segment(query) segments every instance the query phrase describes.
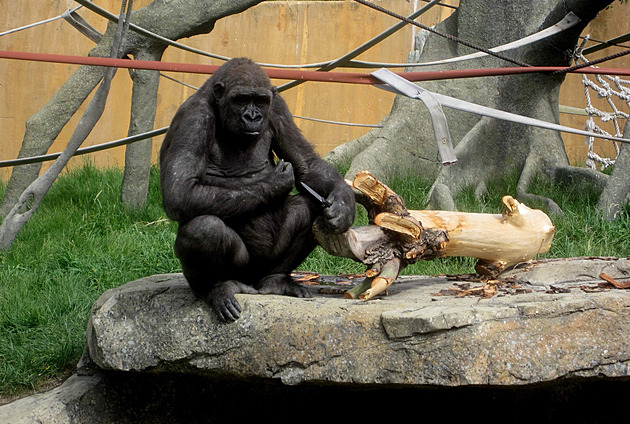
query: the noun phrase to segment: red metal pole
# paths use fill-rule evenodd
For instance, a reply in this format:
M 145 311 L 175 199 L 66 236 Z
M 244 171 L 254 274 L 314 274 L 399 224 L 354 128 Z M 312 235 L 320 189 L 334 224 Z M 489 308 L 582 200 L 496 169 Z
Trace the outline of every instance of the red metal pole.
M 219 65 L 209 65 L 124 59 L 117 59 L 100 57 L 78 56 L 39 53 L 0 51 L 0 58 L 58 63 L 126 68 L 202 74 L 211 74 L 218 69 Z M 535 67 L 515 67 L 435 71 L 401 72 L 396 73 L 412 82 L 434 80 L 522 74 L 529 73 L 547 73 L 567 69 L 563 67 Z M 367 84 L 380 84 L 381 82 L 367 73 L 345 72 L 328 72 L 287 69 L 266 68 L 265 72 L 273 79 L 294 80 L 301 80 L 338 83 Z M 624 68 L 579 68 L 575 73 L 630 76 L 630 69 Z

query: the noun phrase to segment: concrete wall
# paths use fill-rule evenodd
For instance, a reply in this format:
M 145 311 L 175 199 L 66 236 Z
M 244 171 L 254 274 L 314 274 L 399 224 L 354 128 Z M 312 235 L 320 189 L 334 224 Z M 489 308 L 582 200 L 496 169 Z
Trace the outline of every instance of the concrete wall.
M 265 2 L 242 13 L 219 21 L 210 34 L 179 41 L 197 48 L 230 57 L 247 56 L 259 62 L 290 64 L 311 63 L 336 58 L 363 43 L 395 23 L 394 19 L 347 0 L 322 2 Z M 16 158 L 22 141 L 25 121 L 45 104 L 77 66 L 19 61 L 0 59 L 0 160 Z M 369 86 L 310 82 L 287 91 L 283 95 L 295 115 L 353 123 L 376 124 L 389 112 L 394 95 Z M 0 38 L 0 50 L 9 50 L 77 55 L 86 55 L 94 45 L 62 19 Z M 114 80 L 106 112 L 84 145 L 91 145 L 125 137 L 128 129 L 131 83 L 127 70 L 119 70 Z M 72 0 L 42 0 L 24 1 L 0 0 L 0 32 L 55 16 L 76 5 Z M 369 128 L 334 125 L 296 119 L 297 124 L 322 155 L 336 146 L 364 134 Z M 386 62 L 404 62 L 412 45 L 414 29 L 407 27 L 359 57 L 363 60 Z M 194 90 L 163 78 L 160 87 L 156 128 L 167 126 L 176 109 Z M 604 12 L 592 26 L 592 37 L 603 40 L 630 31 L 628 19 L 629 4 L 617 4 L 609 11 Z M 562 93 L 562 103 L 580 107 L 585 104 L 579 76 L 570 76 Z M 212 64 L 223 63 L 169 47 L 164 57 L 164 61 Z M 123 163 L 124 146 L 88 156 L 99 166 L 114 166 Z M 406 15 L 425 3 L 417 1 L 379 0 L 378 4 Z M 580 137 L 567 137 L 569 144 L 567 148 L 574 162 L 584 161 L 584 140 Z M 439 22 L 451 13 L 451 8 L 435 7 L 422 17 L 422 22 L 429 25 Z M 80 117 L 79 113 L 62 132 L 50 151 L 62 151 Z M 190 85 L 200 86 L 208 76 L 176 73 L 167 74 Z M 100 31 L 104 30 L 106 21 L 85 9 L 79 13 Z M 97 0 L 98 5 L 117 14 L 119 7 L 119 0 Z M 584 127 L 584 117 L 562 117 L 563 123 L 579 128 Z M 608 63 L 604 66 L 628 67 L 629 58 Z M 134 8 L 144 7 L 151 0 L 134 0 Z M 154 158 L 163 138 L 158 136 L 154 141 Z M 7 179 L 10 169 L 0 169 L 0 178 Z M 77 157 L 72 164 L 80 163 L 85 159 Z M 444 0 L 457 5 L 458 0 Z M 274 81 L 277 86 L 287 81 Z

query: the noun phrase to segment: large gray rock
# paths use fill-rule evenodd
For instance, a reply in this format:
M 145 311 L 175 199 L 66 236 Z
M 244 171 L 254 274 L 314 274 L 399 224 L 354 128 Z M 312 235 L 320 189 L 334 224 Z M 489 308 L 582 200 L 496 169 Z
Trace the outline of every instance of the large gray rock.
M 630 387 L 630 291 L 601 286 L 600 272 L 625 281 L 630 274 L 629 259 L 590 259 L 540 261 L 502 275 L 491 298 L 461 294 L 484 283 L 471 276 L 433 277 L 402 277 L 391 288 L 388 296 L 366 301 L 343 299 L 341 286 L 311 286 L 315 298 L 299 299 L 279 296 L 237 295 L 244 309 L 242 318 L 231 325 L 218 322 L 208 307 L 194 297 L 180 274 L 151 276 L 107 292 L 94 304 L 89 323 L 86 352 L 76 375 L 54 390 L 0 407 L 0 423 L 88 424 L 237 422 L 265 418 L 277 423 L 294 422 L 299 418 L 371 421 L 379 410 L 390 420 L 439 412 L 453 421 L 483 414 L 485 422 L 543 422 L 595 423 L 618 418 L 627 408 L 619 396 Z
M 539 267 L 548 267 L 555 290 L 550 290 L 538 281 L 528 294 L 520 290 L 505 290 L 486 300 L 473 296 L 438 295 L 456 283 L 444 277 L 403 277 L 391 287 L 389 296 L 370 301 L 346 300 L 340 294 L 301 299 L 281 296 L 237 295 L 244 311 L 240 320 L 230 324 L 220 323 L 206 305 L 193 296 L 180 274 L 148 277 L 107 292 L 94 304 L 88 329 L 88 352 L 95 365 L 105 370 L 190 373 L 211 376 L 278 379 L 287 384 L 322 382 L 339 384 L 418 385 L 447 386 L 486 385 L 510 386 L 545 382 L 572 377 L 625 377 L 630 375 L 630 291 L 598 288 L 596 267 L 618 277 L 625 276 L 629 269 L 627 260 L 598 261 L 586 260 L 544 263 L 509 275 L 527 288 L 527 274 L 540 279 Z M 589 280 L 593 290 L 580 289 L 576 281 L 581 274 L 596 274 Z M 559 282 L 555 274 L 565 274 L 565 282 Z
M 47 392 L 30 396 L 0 407 L 0 423 L 7 424 L 30 424 L 34 423 L 51 424 L 57 424 L 70 423 L 83 395 L 91 390 L 100 382 L 100 378 L 93 376 L 83 376 L 73 375 L 60 386 Z

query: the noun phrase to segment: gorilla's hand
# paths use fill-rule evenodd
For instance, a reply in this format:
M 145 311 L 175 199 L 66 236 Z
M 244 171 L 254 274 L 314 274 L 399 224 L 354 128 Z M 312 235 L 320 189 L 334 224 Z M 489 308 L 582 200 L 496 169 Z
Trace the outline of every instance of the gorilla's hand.
M 331 206 L 325 208 L 323 212 L 329 230 L 336 234 L 341 233 L 349 229 L 354 220 L 355 214 L 355 207 L 354 194 L 350 188 L 345 185 L 336 189 L 329 195 L 327 199 L 331 204 Z
M 285 194 L 291 191 L 295 183 L 293 167 L 291 163 L 280 160 L 276 166 L 273 172 L 270 176 L 269 181 L 273 188 L 272 189 L 273 194 L 278 195 Z

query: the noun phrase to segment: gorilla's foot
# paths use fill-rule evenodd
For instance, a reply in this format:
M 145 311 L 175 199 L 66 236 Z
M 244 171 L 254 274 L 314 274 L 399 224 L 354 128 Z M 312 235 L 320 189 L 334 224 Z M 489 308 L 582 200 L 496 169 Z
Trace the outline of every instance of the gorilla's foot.
M 285 295 L 303 298 L 312 297 L 311 293 L 305 288 L 292 280 L 290 276 L 286 274 L 272 274 L 260 280 L 258 286 L 260 294 L 274 294 Z
M 239 318 L 242 311 L 241 307 L 234 295 L 237 293 L 242 293 L 255 294 L 259 291 L 250 286 L 235 280 L 229 280 L 220 283 L 213 287 L 206 297 L 207 301 L 222 321 L 228 322 L 237 320 Z

